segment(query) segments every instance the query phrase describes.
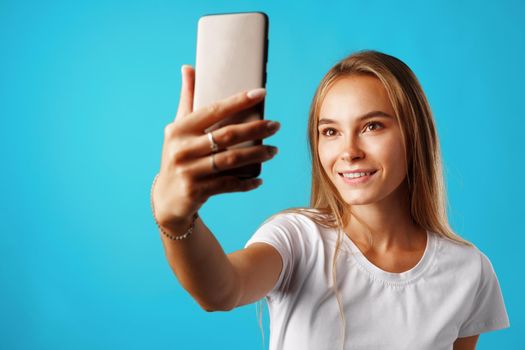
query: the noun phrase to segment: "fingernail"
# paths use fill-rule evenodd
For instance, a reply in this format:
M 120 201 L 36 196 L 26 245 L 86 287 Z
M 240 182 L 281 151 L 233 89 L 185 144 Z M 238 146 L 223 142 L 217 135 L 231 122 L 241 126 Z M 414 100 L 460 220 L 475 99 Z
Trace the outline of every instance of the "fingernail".
M 278 150 L 276 147 L 269 147 L 267 151 L 269 155 L 273 155 L 277 154 Z
M 190 65 L 184 64 L 181 66 L 181 73 L 185 73 L 184 72 L 185 67 L 192 67 Z
M 258 89 L 254 89 L 247 92 L 247 97 L 251 99 L 255 99 L 263 97 L 266 93 L 266 89 L 264 88 L 256 88 Z
M 268 122 L 267 126 L 268 130 L 272 131 L 276 131 L 279 127 L 281 125 L 277 122 L 273 121 L 269 122 Z

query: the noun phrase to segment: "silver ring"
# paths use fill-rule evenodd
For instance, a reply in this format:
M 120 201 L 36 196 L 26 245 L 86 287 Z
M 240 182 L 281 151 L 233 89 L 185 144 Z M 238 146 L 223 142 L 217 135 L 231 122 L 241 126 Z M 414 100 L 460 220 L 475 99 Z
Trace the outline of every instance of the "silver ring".
M 211 131 L 207 133 L 211 148 L 212 153 L 214 153 L 218 152 L 219 148 L 218 144 L 214 141 L 212 133 L 212 131 Z
M 217 167 L 215 163 L 215 153 L 212 153 L 210 159 L 211 157 L 211 163 L 213 172 L 218 172 L 220 171 Z

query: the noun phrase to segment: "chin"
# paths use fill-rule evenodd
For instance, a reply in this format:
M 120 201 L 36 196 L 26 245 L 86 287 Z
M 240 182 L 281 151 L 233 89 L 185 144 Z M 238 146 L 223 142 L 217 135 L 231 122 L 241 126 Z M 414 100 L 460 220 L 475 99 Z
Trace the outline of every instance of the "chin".
M 370 204 L 374 203 L 375 201 L 357 200 L 346 200 L 345 198 L 345 203 L 351 206 L 369 205 Z
M 363 194 L 355 193 L 352 195 L 344 194 L 340 193 L 342 199 L 349 205 L 365 205 L 373 203 L 377 201 L 375 197 L 368 194 Z

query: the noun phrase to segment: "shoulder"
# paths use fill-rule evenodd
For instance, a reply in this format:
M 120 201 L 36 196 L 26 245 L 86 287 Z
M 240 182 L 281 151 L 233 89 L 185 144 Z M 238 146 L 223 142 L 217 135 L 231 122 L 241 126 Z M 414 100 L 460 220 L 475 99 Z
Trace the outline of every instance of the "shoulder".
M 308 241 L 314 241 L 320 238 L 321 225 L 318 223 L 327 215 L 315 209 L 307 208 L 295 208 L 291 209 L 287 209 L 276 213 L 267 218 L 260 226 L 256 232 L 264 232 L 272 235 L 285 236 L 290 240 L 303 242 Z
M 467 245 L 457 242 L 436 233 L 437 241 L 437 251 L 439 263 L 448 267 L 455 271 L 459 274 L 480 279 L 492 273 L 494 273 L 491 262 L 487 255 L 478 248 L 474 243 L 470 242 L 472 245 Z
M 298 226 L 307 228 L 311 228 L 315 227 L 319 225 L 314 216 L 318 220 L 322 220 L 330 217 L 317 209 L 311 208 L 294 208 L 292 209 L 287 209 L 276 213 L 267 218 L 261 225 L 265 225 L 269 223 L 276 224 L 286 224 L 286 223 L 298 225 Z

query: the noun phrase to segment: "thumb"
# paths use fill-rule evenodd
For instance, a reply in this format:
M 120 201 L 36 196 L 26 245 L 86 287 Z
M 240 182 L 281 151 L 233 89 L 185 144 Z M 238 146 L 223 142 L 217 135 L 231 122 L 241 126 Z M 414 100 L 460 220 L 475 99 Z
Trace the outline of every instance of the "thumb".
M 175 120 L 179 119 L 192 112 L 193 108 L 194 87 L 195 79 L 195 72 L 194 68 L 189 65 L 183 65 L 181 68 L 182 82 L 180 94 L 179 103 L 177 114 Z

